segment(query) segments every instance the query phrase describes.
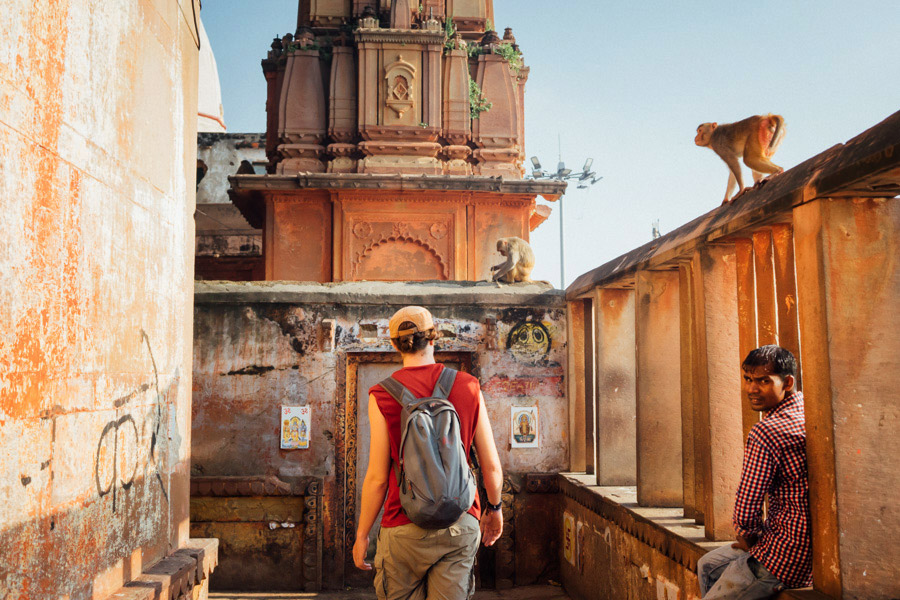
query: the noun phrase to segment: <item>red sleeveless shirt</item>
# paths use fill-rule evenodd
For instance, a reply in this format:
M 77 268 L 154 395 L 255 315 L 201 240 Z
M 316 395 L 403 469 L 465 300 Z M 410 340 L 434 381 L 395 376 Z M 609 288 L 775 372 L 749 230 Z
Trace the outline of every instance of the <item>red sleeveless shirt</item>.
M 412 523 L 402 510 L 399 495 L 399 490 L 394 469 L 399 459 L 401 405 L 377 383 L 368 392 L 375 397 L 378 406 L 387 423 L 392 463 L 389 478 L 389 485 L 380 527 L 394 527 Z M 477 378 L 459 371 L 449 396 L 450 401 L 454 406 L 460 418 L 460 432 L 467 456 L 473 442 L 479 411 L 479 396 L 480 388 Z M 393 377 L 419 398 L 430 396 L 444 367 L 441 363 L 421 366 L 403 368 L 393 374 Z M 480 501 L 476 493 L 474 502 L 468 513 L 480 520 Z

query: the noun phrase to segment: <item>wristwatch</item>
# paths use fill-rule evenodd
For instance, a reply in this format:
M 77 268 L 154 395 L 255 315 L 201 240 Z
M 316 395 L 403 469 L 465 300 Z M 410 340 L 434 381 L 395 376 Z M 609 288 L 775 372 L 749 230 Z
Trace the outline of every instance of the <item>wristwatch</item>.
M 501 503 L 493 504 L 486 498 L 485 499 L 486 508 L 493 511 L 500 511 L 502 508 L 502 501 Z

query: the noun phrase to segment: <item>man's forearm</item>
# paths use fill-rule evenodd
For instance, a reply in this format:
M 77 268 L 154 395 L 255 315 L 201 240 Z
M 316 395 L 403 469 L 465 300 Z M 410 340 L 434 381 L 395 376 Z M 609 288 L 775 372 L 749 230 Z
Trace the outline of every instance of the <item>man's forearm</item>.
M 502 469 L 499 465 L 494 466 L 485 466 L 482 470 L 482 477 L 486 492 L 488 501 L 493 504 L 499 504 L 501 497 L 503 480 Z
M 368 536 L 376 518 L 383 504 L 388 485 L 386 482 L 382 483 L 376 483 L 368 481 L 364 481 L 361 498 L 360 507 L 360 516 L 357 531 L 357 539 Z

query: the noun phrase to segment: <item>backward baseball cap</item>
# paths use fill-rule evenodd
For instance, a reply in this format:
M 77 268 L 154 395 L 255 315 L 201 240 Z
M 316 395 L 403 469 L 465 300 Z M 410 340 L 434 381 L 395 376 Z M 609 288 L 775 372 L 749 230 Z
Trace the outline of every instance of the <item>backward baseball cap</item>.
M 424 332 L 434 328 L 434 322 L 431 314 L 426 308 L 419 306 L 407 306 L 397 311 L 391 318 L 389 322 L 389 327 L 390 337 L 394 339 L 420 332 Z M 401 330 L 400 326 L 407 322 L 412 323 L 414 327 Z

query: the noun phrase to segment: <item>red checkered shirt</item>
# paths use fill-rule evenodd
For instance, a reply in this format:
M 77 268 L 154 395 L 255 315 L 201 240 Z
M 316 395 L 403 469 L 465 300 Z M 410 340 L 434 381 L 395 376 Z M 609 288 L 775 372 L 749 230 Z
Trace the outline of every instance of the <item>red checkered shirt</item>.
M 802 393 L 796 392 L 788 395 L 777 407 L 752 427 L 746 444 L 740 483 L 736 496 L 734 522 L 736 533 L 745 537 L 759 536 L 749 553 L 788 588 L 806 587 L 812 584 L 812 568 L 804 406 Z M 763 522 L 763 506 L 766 496 L 768 500 L 767 518 Z

